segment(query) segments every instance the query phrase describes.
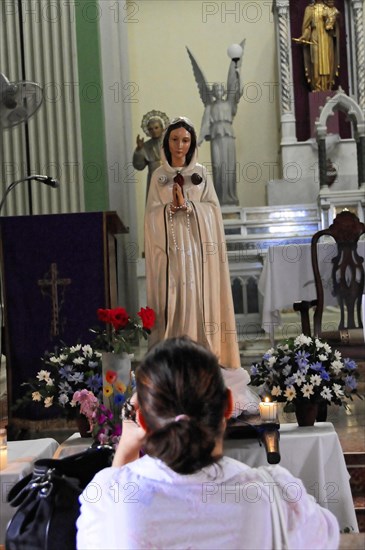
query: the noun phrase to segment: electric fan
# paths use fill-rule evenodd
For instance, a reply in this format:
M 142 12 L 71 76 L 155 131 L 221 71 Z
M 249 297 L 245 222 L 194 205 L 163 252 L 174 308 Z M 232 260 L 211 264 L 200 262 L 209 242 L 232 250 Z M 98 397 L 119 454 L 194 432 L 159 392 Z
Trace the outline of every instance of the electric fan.
M 28 81 L 23 81 L 12 83 L 11 84 L 4 74 L 0 73 L 0 128 L 7 129 L 27 121 L 39 108 L 43 100 L 43 92 L 41 87 L 36 83 Z

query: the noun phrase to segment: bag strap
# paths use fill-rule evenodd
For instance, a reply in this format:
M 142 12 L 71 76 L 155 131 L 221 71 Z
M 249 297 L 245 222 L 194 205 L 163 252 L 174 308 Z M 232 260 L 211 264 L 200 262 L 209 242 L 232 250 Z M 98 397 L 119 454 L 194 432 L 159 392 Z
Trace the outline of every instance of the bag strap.
M 33 474 L 29 474 L 23 478 L 19 481 L 12 487 L 7 495 L 7 501 L 13 506 L 17 506 L 23 501 L 25 497 L 29 490 L 25 491 L 27 487 L 33 476 Z M 18 498 L 19 495 L 19 500 Z
M 285 515 L 282 502 L 282 499 L 277 482 L 273 478 L 269 472 L 265 469 L 260 469 L 259 472 L 262 478 L 273 487 L 273 501 L 270 505 L 272 522 L 272 533 L 273 537 L 272 546 L 272 550 L 287 550 L 289 546 L 287 535 L 287 527 L 285 519 Z

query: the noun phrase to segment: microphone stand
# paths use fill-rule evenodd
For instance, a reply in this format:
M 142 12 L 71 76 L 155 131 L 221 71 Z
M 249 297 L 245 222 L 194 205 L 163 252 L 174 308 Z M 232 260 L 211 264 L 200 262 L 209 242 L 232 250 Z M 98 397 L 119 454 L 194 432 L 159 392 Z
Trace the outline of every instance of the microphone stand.
M 54 188 L 58 187 L 59 185 L 58 181 L 48 176 L 36 175 L 32 175 L 27 177 L 26 177 L 13 182 L 8 186 L 0 203 L 0 215 L 3 206 L 9 193 L 15 188 L 15 186 L 22 182 L 34 180 L 39 181 Z

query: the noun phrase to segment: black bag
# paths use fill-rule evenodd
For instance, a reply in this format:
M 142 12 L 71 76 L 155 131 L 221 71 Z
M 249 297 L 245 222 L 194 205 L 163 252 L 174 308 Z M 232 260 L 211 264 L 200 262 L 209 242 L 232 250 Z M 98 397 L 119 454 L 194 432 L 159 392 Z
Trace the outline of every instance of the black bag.
M 21 480 L 10 490 L 7 499 L 11 506 L 19 506 L 7 527 L 5 545 L 5 550 L 71 550 L 76 549 L 76 521 L 79 515 L 79 504 L 78 497 L 97 472 L 111 465 L 114 450 L 106 445 L 95 448 L 90 448 L 83 452 L 60 459 L 42 459 L 35 462 L 33 472 Z

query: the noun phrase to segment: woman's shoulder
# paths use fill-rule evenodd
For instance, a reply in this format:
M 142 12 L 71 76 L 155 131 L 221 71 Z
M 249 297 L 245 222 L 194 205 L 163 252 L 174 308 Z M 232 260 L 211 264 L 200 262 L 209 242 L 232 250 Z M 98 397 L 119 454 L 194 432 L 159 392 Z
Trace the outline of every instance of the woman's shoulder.
M 272 478 L 277 483 L 281 485 L 291 482 L 299 481 L 299 482 L 302 487 L 302 482 L 296 478 L 285 468 L 279 465 L 271 466 L 262 466 L 255 468 L 249 466 L 231 457 L 224 456 L 221 463 L 224 469 L 226 476 L 238 476 L 242 482 L 261 482 L 265 483 L 268 479 Z

